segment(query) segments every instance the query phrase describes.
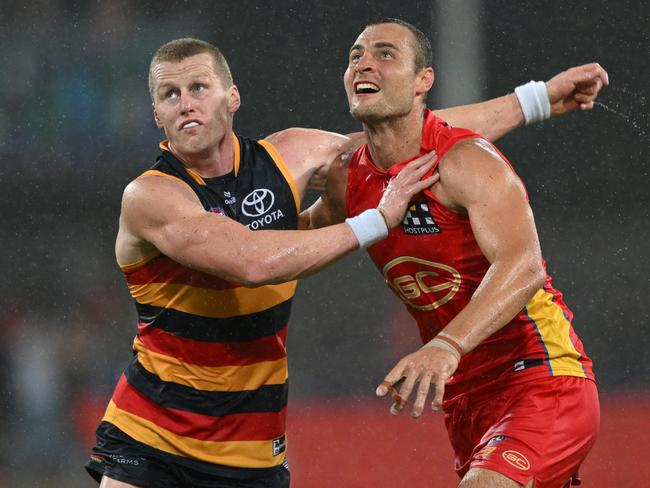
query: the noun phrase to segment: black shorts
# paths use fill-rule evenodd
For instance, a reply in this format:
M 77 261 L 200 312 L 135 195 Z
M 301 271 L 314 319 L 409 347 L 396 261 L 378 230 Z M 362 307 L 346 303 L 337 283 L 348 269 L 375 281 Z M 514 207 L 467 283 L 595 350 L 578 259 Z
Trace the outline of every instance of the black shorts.
M 257 469 L 246 469 L 215 465 L 201 462 L 174 455 L 149 447 L 134 440 L 111 424 L 102 422 L 97 430 L 97 445 L 93 448 L 90 460 L 84 467 L 98 483 L 105 474 L 109 478 L 145 488 L 290 488 L 290 473 L 286 464 L 271 468 Z

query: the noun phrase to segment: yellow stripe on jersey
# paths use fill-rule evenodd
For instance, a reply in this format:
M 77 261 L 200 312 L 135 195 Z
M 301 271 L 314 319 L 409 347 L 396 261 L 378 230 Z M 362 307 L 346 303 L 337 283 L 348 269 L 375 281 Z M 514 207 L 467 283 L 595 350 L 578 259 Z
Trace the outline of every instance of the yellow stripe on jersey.
M 234 173 L 236 177 L 239 171 L 240 163 L 241 151 L 240 147 L 239 140 L 235 134 L 232 134 L 233 140 L 233 157 Z
M 118 265 L 123 272 L 127 272 L 141 267 L 145 265 L 145 264 L 161 254 L 159 250 L 154 248 L 147 254 L 141 258 L 135 261 L 130 263 L 122 264 L 118 261 Z
M 161 380 L 187 386 L 196 390 L 209 391 L 233 391 L 256 390 L 265 385 L 280 385 L 285 383 L 288 377 L 287 362 L 286 357 L 273 361 L 263 361 L 255 364 L 242 366 L 225 366 L 213 367 L 201 366 L 183 362 L 173 357 L 148 350 L 142 342 L 136 337 L 132 346 L 138 353 L 138 361 L 146 370 L 158 376 Z
M 262 286 L 257 288 L 250 288 L 242 287 L 220 290 L 198 288 L 183 284 L 158 283 L 142 284 L 129 284 L 129 289 L 133 297 L 138 303 L 171 309 L 204 317 L 215 318 L 226 318 L 261 312 L 279 304 L 293 297 L 297 283 L 295 280 L 283 284 Z
M 255 468 L 264 468 L 276 466 L 282 463 L 284 459 L 284 455 L 273 456 L 273 440 L 263 441 L 203 441 L 175 434 L 145 419 L 120 409 L 111 401 L 102 420 L 109 422 L 134 439 L 154 448 L 176 455 L 191 457 L 206 462 L 236 467 Z
M 277 167 L 281 171 L 291 190 L 294 198 L 297 212 L 299 213 L 301 208 L 301 197 L 296 183 L 291 173 L 283 159 L 273 144 L 265 140 L 259 140 L 258 143 L 263 146 L 275 162 Z
M 166 178 L 174 180 L 186 186 L 191 189 L 192 188 L 187 182 L 180 178 L 173 175 L 168 174 L 158 170 L 147 170 L 141 174 L 138 178 L 145 176 L 154 176 Z
M 558 376 L 575 376 L 585 378 L 586 376 L 579 359 L 581 355 L 574 346 L 570 338 L 571 325 L 565 316 L 560 306 L 553 302 L 553 295 L 541 288 L 527 304 L 526 308 L 529 316 L 535 323 L 541 339 L 548 354 L 553 375 Z

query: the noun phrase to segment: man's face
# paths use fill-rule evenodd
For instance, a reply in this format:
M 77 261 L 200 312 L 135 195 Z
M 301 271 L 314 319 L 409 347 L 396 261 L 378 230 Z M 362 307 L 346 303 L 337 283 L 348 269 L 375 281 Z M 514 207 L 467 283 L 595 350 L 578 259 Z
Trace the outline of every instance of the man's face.
M 208 53 L 202 53 L 186 58 L 179 62 L 161 62 L 152 69 L 153 83 L 153 104 L 155 120 L 159 128 L 163 129 L 173 149 L 183 157 L 190 159 L 194 157 L 208 157 L 217 148 L 227 131 L 231 129 L 231 117 L 239 106 L 239 96 L 235 85 L 226 88 L 216 73 L 212 56 Z
M 388 118 L 408 114 L 414 106 L 415 97 L 420 89 L 418 82 L 420 78 L 419 74 L 415 73 L 414 64 L 415 55 L 413 34 L 406 28 L 400 25 L 388 23 L 375 25 L 366 28 L 357 39 L 350 51 L 348 66 L 344 76 L 344 83 L 348 98 L 350 111 L 354 118 L 366 123 L 379 122 Z

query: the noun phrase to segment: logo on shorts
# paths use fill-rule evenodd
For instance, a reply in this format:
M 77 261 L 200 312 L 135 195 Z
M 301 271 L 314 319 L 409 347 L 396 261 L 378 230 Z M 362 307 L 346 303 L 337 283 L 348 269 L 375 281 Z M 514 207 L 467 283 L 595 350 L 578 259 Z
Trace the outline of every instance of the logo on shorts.
M 142 462 L 142 458 L 120 455 L 110 455 L 112 462 L 117 464 L 133 466 L 140 466 Z
M 522 454 L 517 451 L 511 450 L 507 450 L 502 453 L 504 460 L 516 468 L 525 471 L 530 469 L 530 464 L 527 458 Z
M 497 450 L 497 447 L 493 446 L 489 447 L 486 447 L 482 449 L 478 452 L 477 453 L 475 457 L 478 459 L 486 458 L 495 451 Z
M 286 450 L 286 436 L 284 435 L 279 438 L 274 439 L 273 442 L 273 456 L 276 456 L 280 454 Z
M 241 210 L 243 214 L 249 217 L 258 217 L 265 214 L 273 207 L 275 200 L 275 196 L 271 190 L 263 188 L 259 188 L 254 190 L 246 196 L 242 202 Z
M 403 229 L 405 233 L 410 235 L 431 234 L 441 233 L 442 232 L 432 217 L 427 201 L 423 202 L 410 202 L 408 209 L 402 224 Z

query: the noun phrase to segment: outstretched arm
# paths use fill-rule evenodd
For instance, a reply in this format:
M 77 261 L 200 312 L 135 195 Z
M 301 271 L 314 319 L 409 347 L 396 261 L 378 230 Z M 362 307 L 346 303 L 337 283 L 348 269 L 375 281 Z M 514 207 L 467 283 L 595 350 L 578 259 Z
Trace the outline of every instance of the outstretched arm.
M 494 141 L 526 123 L 521 104 L 524 100 L 520 100 L 514 92 L 507 95 L 483 102 L 445 109 L 436 111 L 436 114 L 454 126 L 468 128 L 482 135 L 490 141 Z M 560 115 L 577 109 L 586 110 L 591 110 L 601 88 L 609 84 L 607 72 L 597 63 L 591 63 L 571 68 L 556 75 L 545 83 L 550 110 L 550 115 Z
M 361 246 L 367 246 L 385 237 L 389 230 L 401 222 L 410 198 L 432 184 L 430 178 L 420 180 L 433 163 L 433 156 L 415 162 L 391 180 L 377 209 L 369 210 L 345 223 L 310 231 L 252 231 L 236 221 L 204 210 L 193 191 L 181 182 L 162 177 L 146 175 L 132 182 L 124 192 L 116 250 L 118 261 L 124 264 L 133 263 L 155 249 L 185 266 L 248 286 L 257 286 L 268 283 L 279 283 L 309 275 Z

